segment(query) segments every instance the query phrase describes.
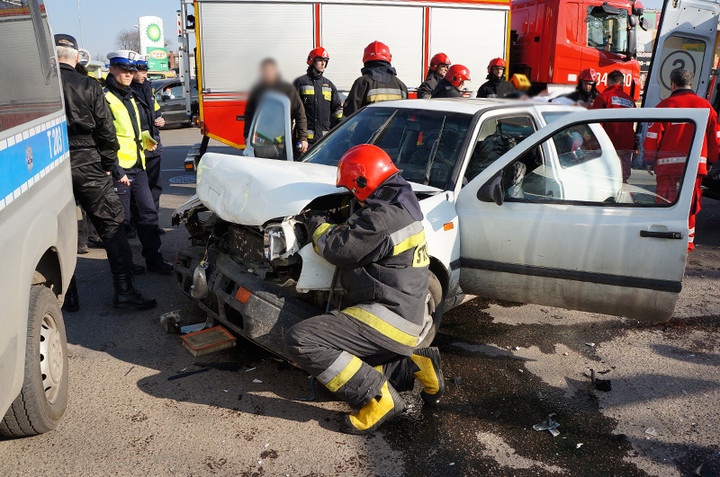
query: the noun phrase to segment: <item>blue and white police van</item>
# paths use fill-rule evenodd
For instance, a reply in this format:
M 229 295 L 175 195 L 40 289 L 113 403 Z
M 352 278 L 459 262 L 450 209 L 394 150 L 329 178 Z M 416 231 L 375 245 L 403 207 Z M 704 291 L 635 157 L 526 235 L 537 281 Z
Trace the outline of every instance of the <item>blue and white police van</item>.
M 61 305 L 76 264 L 77 236 L 76 212 L 72 189 L 66 122 L 57 62 L 45 5 L 42 0 L 0 0 L 0 122 L 0 293 L 0 417 L 0 434 L 15 437 L 39 434 L 55 428 L 65 411 L 68 398 L 68 362 L 66 337 Z

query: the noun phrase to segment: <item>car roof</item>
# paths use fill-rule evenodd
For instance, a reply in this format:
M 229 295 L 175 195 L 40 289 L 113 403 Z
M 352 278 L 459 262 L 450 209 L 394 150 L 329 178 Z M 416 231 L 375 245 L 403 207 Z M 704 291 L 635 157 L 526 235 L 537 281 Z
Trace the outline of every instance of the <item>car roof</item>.
M 367 107 L 389 107 L 419 109 L 435 111 L 455 112 L 475 115 L 486 111 L 509 108 L 525 107 L 529 109 L 555 110 L 559 112 L 564 111 L 581 111 L 585 109 L 577 106 L 572 106 L 538 100 L 499 99 L 479 98 L 438 98 L 434 99 L 418 99 L 386 101 L 372 104 Z

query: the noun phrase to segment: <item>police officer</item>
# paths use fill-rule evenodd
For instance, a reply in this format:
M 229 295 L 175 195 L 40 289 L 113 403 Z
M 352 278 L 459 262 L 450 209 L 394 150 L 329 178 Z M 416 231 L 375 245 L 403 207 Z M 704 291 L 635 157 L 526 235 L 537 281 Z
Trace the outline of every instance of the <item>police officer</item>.
M 113 279 L 114 289 L 113 306 L 120 308 L 128 307 L 140 309 L 154 307 L 157 302 L 153 299 L 146 299 L 134 288 L 132 276 L 132 256 L 123 225 L 125 214 L 123 206 L 113 188 L 111 173 L 119 174 L 117 153 L 119 146 L 111 112 L 105 101 L 102 88 L 95 79 L 78 73 L 75 69 L 79 56 L 77 42 L 71 35 L 54 35 L 62 80 L 67 121 L 72 172 L 73 191 L 77 201 L 85 211 L 101 237 L 106 250 Z M 71 310 L 79 308 L 74 276 L 67 299 Z
M 137 70 L 134 74 L 131 86 L 140 114 L 142 129 L 148 131 L 157 144 L 157 149 L 145 151 L 145 166 L 151 193 L 156 209 L 159 213 L 159 202 L 162 191 L 161 178 L 161 159 L 162 147 L 159 128 L 165 126 L 165 120 L 160 112 L 160 106 L 156 103 L 153 89 L 148 78 L 148 55 L 139 56 L 135 64 Z
M 142 246 L 142 253 L 149 271 L 159 273 L 172 273 L 173 265 L 164 260 L 160 251 L 161 242 L 158 227 L 158 213 L 151 193 L 146 170 L 144 150 L 155 150 L 156 146 L 148 131 L 142 129 L 140 113 L 131 86 L 136 69 L 134 64 L 137 53 L 129 50 L 118 50 L 108 54 L 110 65 L 110 72 L 106 78 L 105 97 L 113 114 L 116 133 L 120 148 L 117 152 L 121 177 L 114 182 L 116 190 L 125 210 L 125 223 L 128 224 L 131 216 L 131 203 L 137 213 L 133 220 L 137 223 L 137 234 Z
M 364 66 L 361 70 L 362 74 L 353 84 L 344 105 L 344 115 L 348 116 L 367 104 L 388 100 L 408 99 L 408 93 L 406 85 L 398 79 L 396 70 L 391 66 L 392 56 L 387 45 L 378 41 L 374 41 L 365 48 L 363 58 Z
M 416 376 L 423 384 L 422 399 L 431 404 L 437 402 L 444 389 L 438 348 L 416 349 L 432 325 L 425 322 L 429 260 L 419 204 L 408 182 L 404 180 L 388 155 L 380 147 L 365 144 L 354 147 L 344 154 L 338 165 L 337 186 L 349 189 L 357 199 L 359 208 L 344 223 L 336 224 L 323 215 L 310 215 L 305 221 L 316 252 L 337 267 L 341 284 L 347 292 L 343 300 L 343 309 L 302 321 L 289 329 L 286 340 L 288 353 L 293 360 L 357 410 L 345 418 L 343 428 L 347 433 L 362 434 L 372 432 L 382 423 L 405 409 L 398 391 L 412 390 Z
M 650 173 L 656 175 L 656 202 L 660 204 L 672 204 L 677 199 L 694 133 L 694 126 L 687 122 L 668 123 L 656 122 L 650 125 L 644 143 L 644 161 Z M 707 163 L 713 164 L 717 161 L 720 150 L 720 127 L 717 113 L 706 99 L 699 97 L 692 89 L 693 75 L 689 70 L 677 69 L 670 73 L 671 95 L 657 104 L 657 108 L 694 108 L 707 109 L 709 115 L 702 147 L 699 167 L 695 172 L 697 176 L 689 218 L 688 253 L 694 249 L 694 242 L 696 214 L 701 210 L 701 187 L 702 179 L 707 173 Z
M 417 99 L 423 99 L 430 98 L 435 88 L 438 84 L 445 76 L 452 63 L 447 55 L 443 53 L 438 53 L 432 57 L 427 75 L 425 81 L 417 88 Z
M 505 72 L 507 65 L 506 61 L 502 58 L 494 58 L 489 62 L 487 70 L 488 71 L 487 80 L 479 89 L 476 96 L 478 98 L 503 98 L 516 91 L 514 86 L 505 79 Z
M 465 81 L 470 81 L 470 73 L 468 68 L 459 64 L 451 66 L 447 71 L 447 73 L 444 78 L 440 81 L 432 93 L 432 98 L 440 98 L 463 97 L 461 90 L 462 91 Z
M 308 68 L 306 74 L 297 78 L 293 84 L 302 100 L 307 120 L 308 143 L 312 144 L 321 138 L 336 124 L 342 119 L 342 104 L 337 89 L 333 83 L 323 75 L 330 59 L 327 50 L 319 46 L 310 52 L 307 59 Z

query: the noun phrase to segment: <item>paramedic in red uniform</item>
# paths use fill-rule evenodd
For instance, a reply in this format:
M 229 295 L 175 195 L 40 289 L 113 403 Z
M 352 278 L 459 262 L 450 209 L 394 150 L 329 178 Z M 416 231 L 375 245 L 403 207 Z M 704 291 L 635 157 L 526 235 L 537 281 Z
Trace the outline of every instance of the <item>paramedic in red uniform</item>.
M 612 122 L 603 124 L 604 128 L 611 140 L 621 161 L 622 167 L 623 182 L 626 183 L 631 174 L 632 156 L 635 149 L 635 132 L 633 122 Z M 615 70 L 607 76 L 607 88 L 597 96 L 590 109 L 634 108 L 635 104 L 631 97 L 623 91 L 624 76 L 622 72 Z
M 673 203 L 677 198 L 694 132 L 692 125 L 687 123 L 654 123 L 650 125 L 644 145 L 645 155 L 643 159 L 650 172 L 656 174 L 656 202 L 661 203 Z M 701 184 L 703 176 L 707 175 L 707 162 L 713 163 L 717 160 L 720 149 L 718 118 L 717 114 L 708 101 L 696 95 L 691 88 L 693 79 L 692 73 L 686 70 L 676 69 L 670 75 L 672 94 L 658 104 L 657 108 L 707 108 L 709 116 L 706 131 L 706 136 L 703 144 L 689 220 L 688 252 L 694 248 L 695 217 L 701 206 Z

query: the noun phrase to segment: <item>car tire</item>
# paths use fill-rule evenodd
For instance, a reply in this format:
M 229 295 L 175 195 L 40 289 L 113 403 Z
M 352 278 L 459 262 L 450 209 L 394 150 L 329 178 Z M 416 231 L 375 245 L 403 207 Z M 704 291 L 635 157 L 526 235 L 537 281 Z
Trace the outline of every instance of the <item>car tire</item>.
M 9 437 L 22 437 L 40 434 L 54 429 L 65 412 L 68 400 L 68 362 L 66 332 L 60 306 L 56 297 L 49 288 L 41 285 L 31 287 L 30 295 L 23 385 L 21 391 L 0 423 L 0 434 Z
M 429 280 L 428 293 L 426 303 L 426 317 L 428 313 L 432 318 L 433 322 L 432 327 L 418 347 L 423 348 L 431 346 L 432 343 L 435 337 L 440 323 L 441 313 L 439 309 L 442 302 L 443 292 L 441 284 L 436 275 L 432 272 L 429 272 Z

